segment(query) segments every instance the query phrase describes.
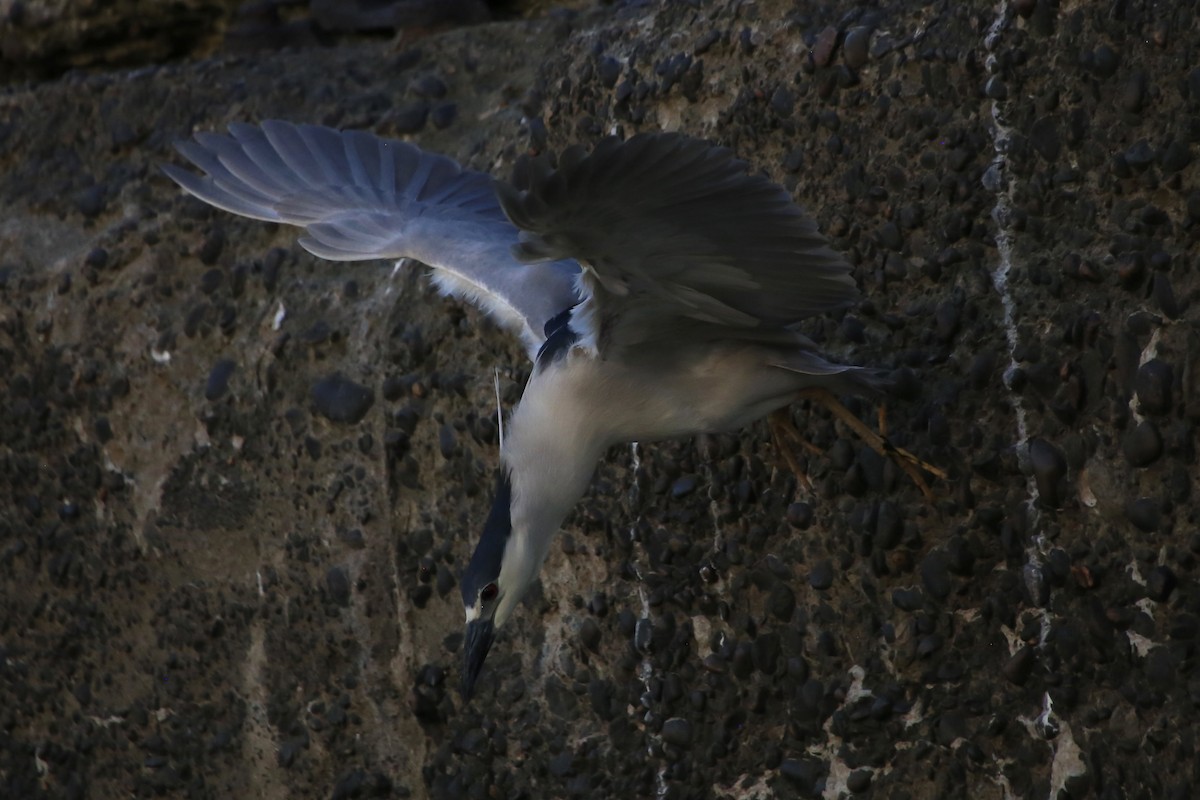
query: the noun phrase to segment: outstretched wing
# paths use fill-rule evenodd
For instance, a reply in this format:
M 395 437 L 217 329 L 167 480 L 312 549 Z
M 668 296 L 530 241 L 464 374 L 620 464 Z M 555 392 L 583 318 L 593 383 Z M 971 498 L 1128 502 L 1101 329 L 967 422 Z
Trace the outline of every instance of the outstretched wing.
M 581 282 L 591 295 L 573 319 L 591 319 L 600 349 L 625 347 L 679 331 L 717 333 L 712 329 L 782 329 L 808 316 L 849 305 L 858 297 L 848 264 L 830 249 L 813 222 L 781 187 L 763 177 L 746 175 L 747 164 L 734 158 L 730 150 L 676 134 L 641 134 L 623 142 L 611 137 L 600 142 L 589 156 L 580 147 L 564 151 L 556 169 L 543 160 L 527 160 L 518 166 L 517 187 L 497 184 L 501 206 L 521 233 L 515 253 L 528 264 L 573 257 L 584 267 Z
M 440 289 L 479 305 L 500 323 L 521 334 L 532 357 L 544 339 L 544 324 L 579 300 L 574 287 L 579 265 L 568 260 L 524 265 L 513 254 L 519 233 L 499 208 L 491 177 L 462 168 L 450 158 L 422 151 L 410 144 L 355 131 L 342 132 L 324 127 L 269 120 L 260 126 L 230 124 L 230 135 L 203 133 L 176 145 L 180 153 L 207 174 L 198 175 L 172 165 L 163 165 L 165 173 L 191 194 L 217 207 L 252 218 L 301 226 L 306 230 L 299 243 L 317 257 L 340 261 L 411 257 L 434 268 L 433 277 Z

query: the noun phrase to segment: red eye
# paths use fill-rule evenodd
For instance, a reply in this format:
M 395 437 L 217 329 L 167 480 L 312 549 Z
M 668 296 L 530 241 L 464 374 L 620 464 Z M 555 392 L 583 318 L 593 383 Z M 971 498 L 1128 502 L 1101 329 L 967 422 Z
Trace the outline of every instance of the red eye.
M 483 602 L 489 602 L 495 599 L 498 593 L 498 588 L 495 583 L 489 583 L 480 591 L 480 597 Z

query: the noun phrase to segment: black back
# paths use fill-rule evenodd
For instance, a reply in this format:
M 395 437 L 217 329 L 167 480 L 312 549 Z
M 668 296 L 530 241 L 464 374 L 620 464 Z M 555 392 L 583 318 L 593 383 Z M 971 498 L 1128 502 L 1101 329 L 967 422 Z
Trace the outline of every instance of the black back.
M 544 327 L 545 340 L 539 349 L 535 361 L 536 368 L 541 369 L 566 354 L 570 347 L 578 341 L 578 335 L 569 325 L 574 306 L 564 310 L 547 321 Z

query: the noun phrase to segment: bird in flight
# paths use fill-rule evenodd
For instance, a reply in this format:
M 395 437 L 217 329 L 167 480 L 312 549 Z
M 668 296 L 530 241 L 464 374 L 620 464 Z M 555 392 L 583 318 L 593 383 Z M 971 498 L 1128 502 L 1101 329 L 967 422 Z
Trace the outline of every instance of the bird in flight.
M 872 394 L 882 386 L 877 371 L 828 361 L 794 325 L 809 316 L 847 307 L 859 297 L 848 267 L 782 187 L 748 170 L 728 149 L 671 132 L 602 139 L 589 154 L 578 145 L 563 152 L 554 166 L 545 158 L 521 158 L 510 184 L 405 143 L 360 132 L 269 120 L 260 126 L 230 124 L 229 134 L 199 133 L 176 148 L 206 175 L 166 164 L 166 174 L 197 198 L 234 214 L 303 227 L 302 247 L 330 261 L 410 258 L 428 265 L 440 290 L 474 303 L 521 338 L 534 365 L 522 397 L 503 429 L 494 503 L 461 582 L 466 621 L 462 686 L 468 700 L 496 635 L 536 579 L 557 529 L 588 487 L 599 459 L 609 446 L 736 430 L 807 395 L 841 408 L 831 393 Z M 844 409 L 838 414 L 880 452 L 889 454 L 927 493 L 911 455 L 894 449 Z

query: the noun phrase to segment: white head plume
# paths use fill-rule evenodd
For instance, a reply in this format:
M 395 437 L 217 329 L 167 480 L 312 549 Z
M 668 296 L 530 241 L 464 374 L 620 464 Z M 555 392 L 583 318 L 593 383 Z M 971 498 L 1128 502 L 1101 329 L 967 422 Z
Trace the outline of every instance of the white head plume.
M 504 447 L 504 420 L 500 392 L 499 371 L 497 366 L 494 373 L 494 386 L 497 409 L 497 420 L 499 435 L 499 440 L 500 450 L 503 451 Z

